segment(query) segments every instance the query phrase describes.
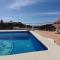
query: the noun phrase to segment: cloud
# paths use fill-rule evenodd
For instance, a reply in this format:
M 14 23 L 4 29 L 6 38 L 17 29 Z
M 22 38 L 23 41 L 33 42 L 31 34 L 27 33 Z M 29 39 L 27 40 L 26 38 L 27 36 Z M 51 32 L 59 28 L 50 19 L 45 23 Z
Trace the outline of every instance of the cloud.
M 31 5 L 32 4 L 34 4 L 38 2 L 42 2 L 44 0 L 13 0 L 13 1 L 8 7 L 13 9 L 20 8 Z
M 9 8 L 14 9 L 20 9 L 20 8 L 28 6 L 33 4 L 46 2 L 51 2 L 60 1 L 60 0 L 10 0 L 12 1 L 8 0 L 10 3 L 8 6 Z
M 60 0 L 0 0 L 0 6 L 1 8 L 3 5 L 3 9 L 5 7 L 12 9 L 20 9 L 20 8 L 28 6 L 33 4 L 46 2 L 55 2 L 60 1 Z
M 34 13 L 30 13 L 30 15 L 60 15 L 60 14 L 59 10 L 58 12 L 42 12 Z
M 40 14 L 45 14 L 45 15 L 57 15 L 57 14 L 60 14 L 60 12 L 43 12 L 43 13 L 40 13 Z M 39 14 L 39 13 L 38 14 Z

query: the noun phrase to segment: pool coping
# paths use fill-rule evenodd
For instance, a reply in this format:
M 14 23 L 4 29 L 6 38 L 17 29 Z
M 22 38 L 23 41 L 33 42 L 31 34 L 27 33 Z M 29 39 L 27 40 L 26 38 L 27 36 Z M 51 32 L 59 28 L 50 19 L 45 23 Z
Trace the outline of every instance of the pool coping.
M 36 33 L 32 31 L 30 31 L 37 39 L 45 45 L 48 49 L 49 50 L 55 47 L 55 44 L 53 39 L 44 37 L 40 35 L 39 35 Z M 46 42 L 47 40 L 47 44 Z M 49 45 L 48 46 L 48 44 L 49 44 Z M 51 47 L 51 45 L 52 45 L 52 46 Z
M 4 56 L 0 56 L 0 60 L 30 60 L 28 59 L 33 60 L 41 60 L 39 59 L 44 60 L 50 60 L 48 59 L 53 60 L 58 60 L 56 59 L 60 60 L 60 54 L 59 50 L 60 52 L 60 47 L 55 44 L 54 42 L 55 41 L 49 38 L 46 38 L 42 36 L 39 35 L 33 31 L 30 31 L 35 37 L 45 45 L 48 49 L 49 50 L 43 51 L 39 51 L 26 53 L 19 54 L 11 55 Z M 26 30 L 0 30 L 0 32 L 3 31 L 1 32 L 5 31 L 3 32 L 7 31 L 5 32 L 10 31 L 28 31 Z
M 10 32 L 21 31 L 29 31 L 27 30 L 0 30 L 0 32 Z

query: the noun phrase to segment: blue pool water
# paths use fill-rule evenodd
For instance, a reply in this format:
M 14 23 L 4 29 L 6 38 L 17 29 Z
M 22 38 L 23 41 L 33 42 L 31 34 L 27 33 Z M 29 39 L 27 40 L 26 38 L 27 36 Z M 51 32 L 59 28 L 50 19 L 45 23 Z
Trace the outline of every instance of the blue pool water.
M 19 31 L 15 32 L 0 32 L 0 55 L 7 55 L 18 54 L 23 53 L 37 51 L 41 51 L 49 49 L 44 45 L 35 37 L 28 31 L 24 31 L 18 32 Z

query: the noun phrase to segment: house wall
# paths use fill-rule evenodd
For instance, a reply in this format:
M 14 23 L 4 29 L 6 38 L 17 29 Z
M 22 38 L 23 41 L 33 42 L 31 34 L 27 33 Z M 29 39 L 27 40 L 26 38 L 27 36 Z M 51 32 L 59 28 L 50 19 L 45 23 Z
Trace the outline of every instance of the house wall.
M 60 29 L 60 24 L 55 24 L 56 30 L 58 33 Z

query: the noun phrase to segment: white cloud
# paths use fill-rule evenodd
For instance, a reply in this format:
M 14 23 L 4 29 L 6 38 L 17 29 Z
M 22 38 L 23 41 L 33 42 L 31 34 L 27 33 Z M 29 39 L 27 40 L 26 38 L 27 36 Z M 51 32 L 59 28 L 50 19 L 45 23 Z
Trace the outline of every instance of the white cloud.
M 12 1 L 9 0 L 10 4 L 7 6 L 12 9 L 17 9 L 18 8 L 19 9 L 23 7 L 28 6 L 32 4 L 34 4 L 39 2 L 40 3 L 45 2 L 49 2 L 60 1 L 60 0 L 10 0 Z
M 31 5 L 32 4 L 34 4 L 38 2 L 42 2 L 44 0 L 13 0 L 13 4 L 12 2 L 9 6 L 9 8 L 15 9 L 18 8 L 20 8 Z
M 30 15 L 60 15 L 60 14 L 59 10 L 58 12 L 42 12 L 34 13 L 30 13 Z
M 7 6 L 12 9 L 17 9 L 18 8 L 19 9 L 23 7 L 28 6 L 32 4 L 38 3 L 39 1 L 39 3 L 43 2 L 47 2 L 56 1 L 60 1 L 58 0 L 11 0 L 9 5 Z
M 55 15 L 60 14 L 60 12 L 45 12 L 43 13 L 39 13 L 42 14 L 53 15 Z

